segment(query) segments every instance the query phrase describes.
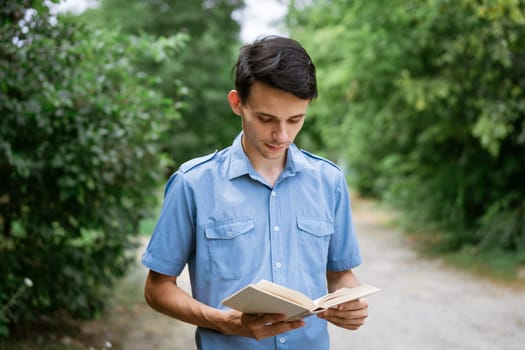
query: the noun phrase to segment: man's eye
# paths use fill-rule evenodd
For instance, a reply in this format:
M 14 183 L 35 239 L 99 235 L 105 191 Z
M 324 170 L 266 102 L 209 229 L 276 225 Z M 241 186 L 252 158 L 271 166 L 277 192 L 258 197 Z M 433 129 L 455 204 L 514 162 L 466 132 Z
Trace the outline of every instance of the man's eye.
M 260 121 L 264 123 L 268 123 L 272 121 L 272 118 L 268 118 L 259 116 L 260 117 L 258 117 Z
M 294 124 L 300 123 L 299 122 L 303 119 L 301 118 L 294 118 L 296 119 L 291 119 L 290 118 L 289 123 Z

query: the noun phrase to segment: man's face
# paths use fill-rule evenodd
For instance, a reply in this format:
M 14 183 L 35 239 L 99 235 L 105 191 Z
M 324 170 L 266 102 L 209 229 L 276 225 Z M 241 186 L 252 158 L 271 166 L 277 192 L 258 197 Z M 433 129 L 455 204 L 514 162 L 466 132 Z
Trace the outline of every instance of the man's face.
M 234 112 L 241 116 L 244 135 L 243 142 L 244 149 L 251 161 L 278 160 L 285 160 L 287 148 L 291 144 L 302 127 L 310 100 L 301 99 L 290 93 L 279 90 L 262 83 L 257 82 L 251 87 L 248 99 L 243 104 L 239 99 L 236 91 L 231 91 L 228 98 Z

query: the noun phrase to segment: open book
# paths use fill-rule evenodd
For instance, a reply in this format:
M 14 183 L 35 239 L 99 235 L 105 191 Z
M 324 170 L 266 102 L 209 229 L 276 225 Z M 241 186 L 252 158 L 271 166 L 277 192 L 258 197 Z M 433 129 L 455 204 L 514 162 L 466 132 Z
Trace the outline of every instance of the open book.
M 381 289 L 365 284 L 350 288 L 344 288 L 328 294 L 315 300 L 310 299 L 309 297 L 297 291 L 266 280 L 262 280 L 255 284 L 251 284 L 233 294 L 222 301 L 223 305 L 248 314 L 264 314 L 273 313 L 286 315 L 285 321 L 297 320 L 323 311 L 343 303 L 364 297 L 380 290 Z

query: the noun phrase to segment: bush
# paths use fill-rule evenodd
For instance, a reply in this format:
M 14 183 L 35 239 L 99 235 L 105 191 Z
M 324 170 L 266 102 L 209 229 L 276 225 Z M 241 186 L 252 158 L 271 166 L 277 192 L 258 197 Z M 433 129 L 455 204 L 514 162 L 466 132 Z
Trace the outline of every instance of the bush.
M 153 39 L 149 37 L 129 37 L 110 31 L 92 32 L 75 24 L 70 17 L 50 18 L 48 9 L 38 0 L 30 3 L 37 11 L 27 9 L 29 1 L 2 7 L 0 34 L 0 257 L 0 305 L 6 306 L 17 292 L 26 277 L 32 281 L 32 288 L 17 296 L 16 304 L 1 308 L 0 335 L 8 333 L 5 325 L 64 310 L 75 316 L 89 317 L 101 310 L 106 295 L 115 277 L 122 275 L 131 260 L 128 252 L 139 222 L 155 205 L 154 198 L 163 175 L 162 141 L 168 126 L 178 115 L 173 103 L 154 89 L 160 79 L 148 77 L 135 71 L 133 59 L 148 55 L 159 60 L 181 50 L 184 41 L 183 37 Z

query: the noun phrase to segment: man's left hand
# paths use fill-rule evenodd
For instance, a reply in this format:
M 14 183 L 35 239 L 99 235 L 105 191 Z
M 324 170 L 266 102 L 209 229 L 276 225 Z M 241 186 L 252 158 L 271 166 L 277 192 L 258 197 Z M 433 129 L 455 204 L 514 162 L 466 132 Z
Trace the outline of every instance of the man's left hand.
M 352 330 L 356 330 L 362 326 L 365 322 L 365 320 L 368 316 L 368 302 L 365 298 L 356 300 L 341 304 L 337 308 L 329 309 L 317 315 L 319 317 L 328 321 L 339 327 L 340 327 Z

